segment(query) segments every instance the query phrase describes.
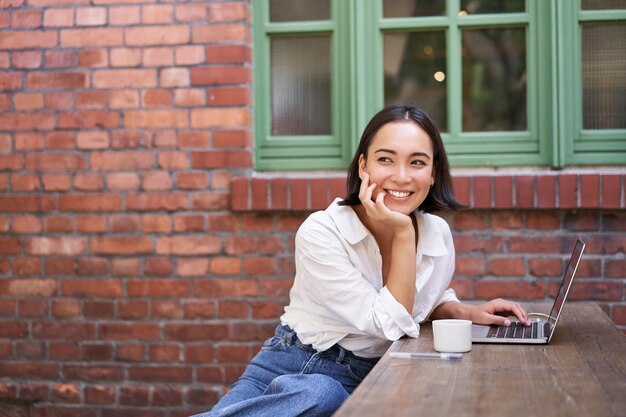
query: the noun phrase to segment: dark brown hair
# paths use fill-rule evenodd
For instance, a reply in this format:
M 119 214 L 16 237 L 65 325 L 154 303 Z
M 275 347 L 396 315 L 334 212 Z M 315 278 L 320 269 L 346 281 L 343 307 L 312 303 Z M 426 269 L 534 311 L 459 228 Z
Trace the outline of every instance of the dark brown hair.
M 369 147 L 375 135 L 382 126 L 392 122 L 410 120 L 414 122 L 428 135 L 431 140 L 433 151 L 434 184 L 425 199 L 418 208 L 427 213 L 443 210 L 457 210 L 466 206 L 458 202 L 454 194 L 449 165 L 440 133 L 432 120 L 424 111 L 417 107 L 409 105 L 395 105 L 386 106 L 372 118 L 364 130 L 358 146 L 348 171 L 347 184 L 347 196 L 338 204 L 342 205 L 353 206 L 361 204 L 358 194 L 361 186 L 361 180 L 359 176 L 359 158 L 362 154 L 366 159 Z

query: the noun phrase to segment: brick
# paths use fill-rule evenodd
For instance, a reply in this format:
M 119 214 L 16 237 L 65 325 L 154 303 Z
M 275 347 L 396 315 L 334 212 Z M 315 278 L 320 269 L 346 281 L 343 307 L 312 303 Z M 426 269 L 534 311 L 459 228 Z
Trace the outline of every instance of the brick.
M 195 65 L 200 64 L 205 62 L 205 50 L 202 46 L 198 45 L 186 45 L 182 46 L 176 47 L 174 51 L 175 55 L 175 64 L 181 66 L 191 65 Z
M 7 378 L 18 378 L 22 379 L 26 378 L 30 379 L 57 380 L 60 378 L 58 365 L 54 364 L 41 363 L 11 362 L 0 362 L 0 374 Z
M 111 344 L 93 343 L 83 343 L 82 348 L 82 358 L 87 361 L 101 361 L 110 360 L 112 357 L 112 352 L 113 350 Z
M 177 387 L 163 386 L 152 387 L 152 404 L 159 407 L 167 407 L 180 406 L 182 403 L 182 388 Z
M 79 403 L 81 394 L 77 386 L 73 384 L 53 384 L 51 388 L 51 401 L 55 403 Z
M 201 387 L 203 388 L 190 388 L 187 392 L 188 403 L 195 405 L 202 406 L 204 410 L 209 405 L 217 403 L 218 398 L 218 394 L 214 389 Z M 225 382 L 223 374 L 223 371 L 216 367 L 205 368 L 207 367 L 199 369 L 198 374 L 198 379 L 204 382 L 220 383 Z
M 195 295 L 200 297 L 219 298 L 228 298 L 251 297 L 259 296 L 260 290 L 258 280 L 248 279 L 230 279 L 226 278 L 222 279 L 213 278 L 211 279 L 206 279 L 196 282 Z M 289 288 L 291 287 L 291 283 L 289 283 Z
M 125 126 L 132 128 L 186 128 L 189 124 L 189 113 L 185 110 L 130 110 L 125 112 Z
M 168 90 L 146 90 L 142 91 L 142 97 L 141 101 L 143 107 L 156 107 L 171 106 L 173 99 L 173 95 L 172 91 Z
M 56 210 L 56 202 L 54 197 L 38 195 L 34 196 L 4 196 L 0 195 L 0 212 L 18 212 L 22 213 L 27 212 L 41 212 Z
M 171 5 L 146 5 L 142 7 L 142 23 L 146 24 L 150 24 L 169 23 L 173 21 L 174 15 L 174 7 Z
M 103 404 L 111 404 L 115 401 L 116 395 L 116 390 L 114 386 L 98 385 L 89 385 L 84 387 L 84 393 L 85 403 L 90 404 L 102 405 Z
M 18 90 L 22 88 L 22 74 L 17 72 L 12 72 L 8 73 L 0 73 L 0 91 L 14 90 Z
M 62 129 L 82 129 L 111 128 L 117 128 L 120 124 L 120 115 L 118 112 L 110 111 L 79 111 L 81 112 L 63 113 L 59 113 L 58 118 L 58 127 Z
M 256 319 L 261 319 L 265 318 L 270 319 L 279 316 L 283 310 L 283 305 L 278 303 L 272 302 L 268 302 L 261 301 L 257 302 L 251 302 L 252 310 L 252 317 Z
M 560 228 L 560 219 L 558 214 L 552 213 L 539 212 L 529 212 L 526 217 L 526 227 L 530 229 L 536 229 L 551 230 Z
M 70 92 L 57 92 L 53 93 L 46 93 L 44 96 L 44 105 L 46 109 L 65 110 L 70 109 L 73 105 L 73 94 Z
M 46 261 L 45 270 L 46 274 L 51 275 L 69 275 L 75 273 L 75 263 L 74 259 L 64 258 L 48 258 Z
M 118 345 L 117 354 L 116 359 L 124 361 L 139 361 L 143 360 L 144 356 L 144 346 L 135 344 L 129 345 Z
M 185 25 L 170 25 L 168 26 L 153 26 L 129 27 L 125 29 L 125 34 L 128 46 L 133 46 L 171 45 L 182 44 L 187 44 L 190 39 L 189 27 Z
M 233 106 L 240 105 L 240 106 L 252 104 L 252 98 L 251 93 L 247 88 L 233 87 L 224 87 L 220 88 L 210 88 L 207 93 L 209 98 L 208 103 L 211 106 Z
M 235 84 L 243 84 L 251 82 L 251 76 L 250 71 L 248 68 L 241 66 L 214 66 L 212 67 L 195 67 L 191 69 L 191 85 L 195 86 L 212 85 Z
M 553 258 L 536 258 L 534 259 L 529 259 L 528 261 L 529 271 L 532 276 L 541 277 L 556 277 L 560 275 L 562 270 L 562 260 Z
M 190 168 L 189 154 L 185 152 L 167 151 L 163 151 L 158 153 L 158 164 L 159 168 L 164 169 L 171 169 L 182 170 Z
M 45 67 L 52 68 L 69 67 L 73 67 L 77 66 L 78 62 L 78 56 L 75 50 L 46 50 L 44 57 L 44 63 Z
M 48 316 L 48 306 L 46 300 L 20 300 L 18 303 L 18 316 L 22 317 L 37 318 L 37 317 L 42 318 Z
M 166 300 L 167 301 L 156 301 L 156 300 L 151 303 L 151 312 L 150 316 L 153 318 L 168 319 L 175 319 L 182 318 L 183 314 L 182 309 L 179 302 Z
M 119 389 L 119 396 L 118 400 L 120 404 L 124 405 L 141 406 L 147 406 L 149 403 L 149 391 L 147 387 L 137 386 L 121 386 Z
M 74 22 L 74 9 L 68 8 L 50 8 L 44 10 L 43 23 L 45 27 L 69 27 L 73 26 Z
M 141 228 L 144 233 L 167 233 L 171 232 L 172 228 L 172 221 L 170 216 L 166 215 L 144 215 L 141 219 Z
M 154 47 L 150 48 L 143 48 L 143 63 L 144 67 L 161 66 L 170 66 L 174 64 L 174 51 L 172 47 Z
M 152 253 L 153 247 L 151 240 L 147 237 L 136 237 L 127 236 L 123 237 L 111 237 L 91 238 L 91 250 L 93 254 L 126 255 L 148 253 Z
M 108 8 L 109 14 L 109 25 L 120 25 L 124 26 L 128 25 L 137 24 L 141 22 L 141 8 L 138 6 L 125 6 L 114 6 Z
M 157 367 L 151 366 L 133 366 L 128 369 L 129 380 L 132 381 L 158 382 L 177 383 L 190 383 L 192 379 L 192 370 L 190 367 L 170 366 L 164 366 L 162 365 Z
M 25 69 L 32 69 L 41 67 L 42 63 L 42 53 L 39 51 L 21 51 L 17 52 L 12 52 L 11 57 L 12 64 L 14 68 Z
M 209 273 L 217 275 L 233 275 L 241 273 L 242 266 L 242 262 L 240 258 L 226 257 L 217 257 L 210 260 Z
M 214 22 L 238 21 L 245 20 L 248 16 L 248 8 L 242 3 L 234 3 L 212 3 L 208 5 L 208 20 Z
M 535 177 L 530 175 L 526 175 L 522 176 L 515 176 L 515 195 L 516 207 L 521 208 L 530 208 L 534 207 L 535 181 Z
M 205 89 L 195 88 L 197 89 L 176 89 L 174 92 L 174 102 L 176 106 L 185 107 L 196 107 L 205 105 L 207 102 Z
M 108 52 L 106 49 L 81 49 L 78 53 L 78 58 L 79 66 L 84 67 L 105 67 L 109 65 Z
M 538 175 L 537 178 L 537 208 L 553 208 L 557 207 L 556 204 L 557 195 L 556 190 L 556 176 L 550 175 Z
M 578 185 L 578 175 L 572 174 L 564 174 L 559 177 L 558 185 L 559 187 L 559 208 L 578 208 L 578 194 L 579 190 Z
M 600 219 L 598 215 L 594 213 L 578 213 L 574 214 L 569 214 L 564 217 L 563 222 L 563 228 L 567 230 L 582 231 L 590 231 L 599 229 L 600 225 L 599 226 Z
M 41 26 L 42 18 L 42 14 L 40 10 L 17 10 L 12 12 L 11 19 L 11 28 L 36 28 Z
M 109 222 L 109 231 L 115 233 L 124 233 L 135 232 L 139 231 L 139 216 L 135 215 L 116 215 L 110 217 Z
M 139 92 L 134 90 L 117 90 L 115 91 L 111 91 L 109 95 L 109 103 L 111 108 L 132 108 L 139 107 L 140 102 L 139 97 Z M 126 140 L 127 142 L 132 138 L 129 136 L 124 137 L 120 136 L 119 139 L 122 140 Z M 124 146 L 116 146 L 114 142 L 112 147 L 126 147 Z M 137 147 L 135 146 L 128 146 L 131 147 Z
M 56 294 L 57 287 L 56 280 L 51 279 L 21 278 L 16 280 L 4 280 L 0 282 L 0 293 L 15 296 L 33 296 L 50 297 Z
M 11 135 L 7 134 L 0 134 L 0 152 L 8 152 L 12 151 L 12 142 Z
M 457 256 L 456 260 L 456 264 L 455 273 L 458 275 L 477 275 L 481 276 L 486 274 L 487 270 L 486 260 L 481 257 L 465 257 Z
M 218 311 L 218 316 L 221 318 L 246 318 L 249 316 L 250 308 L 248 302 L 238 301 L 232 301 L 224 300 L 219 302 Z M 221 352 L 220 348 L 218 348 L 218 352 Z M 221 358 L 220 361 L 224 361 Z
M 158 147 L 175 147 L 177 142 L 177 134 L 175 130 L 169 129 L 159 130 L 153 132 L 148 139 L 148 142 L 151 143 L 151 146 Z M 170 91 L 168 90 L 160 90 L 163 91 Z
M 15 171 L 23 169 L 24 165 L 24 159 L 22 155 L 17 154 L 13 155 L 9 154 L 10 155 L 0 155 L 0 171 L 8 170 Z
M 147 211 L 155 211 L 159 210 L 172 211 L 183 210 L 188 208 L 188 195 L 181 193 L 156 193 L 128 194 L 126 197 L 126 208 L 130 210 Z
M 251 52 L 249 47 L 242 45 L 211 45 L 206 48 L 207 63 L 218 64 L 234 63 L 238 64 L 249 63 L 251 62 Z
M 107 185 L 110 190 L 133 190 L 138 189 L 139 185 L 139 176 L 135 173 L 111 173 L 107 175 Z
M 158 324 L 144 323 L 101 323 L 99 327 L 101 339 L 106 340 L 155 340 L 159 338 L 159 328 Z
M 148 303 L 144 301 L 122 301 L 117 303 L 118 305 L 118 318 L 129 319 L 135 319 L 144 318 L 148 316 Z
M 84 88 L 88 87 L 88 79 L 85 72 L 64 72 L 54 71 L 52 72 L 32 72 L 27 75 L 27 84 L 29 89 L 42 89 L 61 88 L 65 89 L 80 88 Z
M 52 314 L 54 317 L 63 318 L 77 317 L 81 315 L 81 310 L 79 301 L 75 299 L 56 299 L 52 301 Z
M 76 9 L 76 26 L 99 26 L 107 24 L 107 9 L 103 7 L 85 7 Z
M 77 92 L 75 101 L 77 109 L 90 108 L 102 108 L 106 107 L 106 93 L 102 91 L 83 91 L 81 92 Z
M 540 238 L 511 237 L 508 244 L 510 253 L 543 253 L 547 254 L 552 253 L 560 253 L 561 249 L 561 241 L 559 237 L 544 236 Z
M 124 381 L 124 369 L 120 366 L 109 366 L 93 364 L 94 365 L 64 365 L 64 376 L 66 381 L 95 382 L 103 382 Z
M 76 134 L 75 132 L 64 132 L 50 132 L 46 133 L 45 140 L 46 148 L 49 150 L 74 149 L 76 148 L 75 140 Z
M 161 276 L 166 276 L 171 275 L 173 271 L 173 267 L 172 262 L 169 258 L 149 258 L 145 260 L 144 270 L 144 274 L 148 275 Z
M 70 233 L 74 231 L 73 224 L 73 218 L 64 216 L 52 216 L 44 218 L 44 231 L 47 233 Z
M 203 215 L 180 215 L 175 218 L 174 227 L 175 232 L 205 231 L 205 219 Z
M 42 153 L 32 153 L 27 155 L 26 160 L 26 169 L 31 170 L 71 170 L 84 169 L 86 165 L 83 157 L 79 154 L 61 153 L 50 153 L 46 154 Z
M 524 261 L 519 258 L 496 258 L 498 259 L 493 259 L 489 262 L 491 274 L 499 276 L 523 276 L 525 272 L 525 268 Z
M 208 14 L 208 8 L 206 4 L 180 4 L 176 6 L 175 15 L 177 21 L 183 22 L 206 21 Z
M 600 176 L 597 174 L 585 174 L 580 176 L 580 208 L 596 208 L 600 207 Z
M 113 301 L 92 301 L 88 298 L 83 300 L 83 313 L 86 318 L 99 319 L 110 319 L 114 317 L 114 306 Z
M 184 190 L 201 190 L 206 188 L 208 183 L 208 177 L 206 173 L 202 172 L 185 172 L 177 174 L 177 188 Z
M 109 147 L 110 140 L 109 139 L 109 132 L 101 130 L 97 130 L 95 131 L 82 131 L 78 132 L 77 137 L 77 147 L 80 149 L 92 150 L 95 149 L 104 149 Z
M 85 276 L 90 276 L 105 275 L 110 272 L 110 262 L 105 258 L 88 257 L 90 258 L 82 258 L 78 259 L 77 264 L 77 269 L 78 275 Z
M 186 277 L 191 276 L 204 276 L 208 272 L 209 266 L 209 260 L 204 258 L 182 258 L 177 260 L 177 269 L 176 271 L 177 275 Z
M 212 254 L 219 253 L 221 246 L 221 242 L 220 238 L 211 236 L 174 236 L 170 237 L 163 237 L 157 239 L 156 253 L 164 255 L 189 255 Z
M 202 318 L 211 318 L 215 317 L 215 313 L 216 309 L 214 301 L 202 300 L 188 300 L 185 304 L 185 317 L 189 319 Z
M 244 109 L 194 109 L 191 113 L 191 123 L 192 127 L 197 128 L 228 127 L 247 127 L 250 121 L 248 111 Z
M 205 323 L 203 324 L 192 323 L 188 324 L 165 324 L 164 329 L 165 340 L 188 341 L 211 340 L 225 340 L 228 336 L 228 327 L 226 324 L 218 323 Z
M 92 194 L 83 194 L 61 195 L 59 203 L 60 209 L 62 211 L 89 212 L 98 211 L 96 212 L 119 211 L 122 209 L 122 201 L 120 195 L 110 194 Z
M 621 203 L 622 199 L 621 184 L 623 176 L 618 174 L 602 174 L 601 179 L 602 187 L 601 191 L 602 207 L 606 209 L 617 208 L 624 207 Z
M 122 28 L 112 28 L 109 27 L 105 28 L 75 29 L 62 29 L 60 32 L 60 46 L 68 48 L 73 47 L 81 48 L 88 47 L 121 46 L 124 44 L 124 32 Z
M 246 147 L 252 145 L 252 141 L 250 135 L 244 130 L 222 130 L 218 131 L 213 131 L 213 145 L 216 147 Z M 345 187 L 345 178 L 342 180 L 344 189 Z M 345 193 L 341 193 L 342 196 Z
M 0 37 L 0 50 L 25 49 L 42 49 L 51 48 L 57 46 L 58 36 L 56 31 L 40 30 L 35 30 L 33 31 L 22 31 L 4 32 L 2 37 Z
M 31 215 L 25 215 L 23 216 L 14 216 L 12 222 L 12 231 L 19 234 L 30 233 L 39 233 L 42 229 L 41 221 L 38 217 Z
M 34 255 L 56 255 L 73 256 L 86 253 L 86 249 L 87 242 L 85 237 L 38 237 L 36 238 L 30 238 L 26 240 L 25 249 L 26 253 Z
M 112 264 L 112 271 L 113 275 L 117 276 L 121 276 L 134 275 L 139 274 L 140 268 L 140 263 L 139 259 L 131 258 L 114 258 Z
M 14 95 L 14 105 L 16 110 L 25 110 L 23 111 L 35 110 L 43 108 L 44 103 L 43 100 L 43 95 L 39 93 L 19 93 Z
M 531 282 L 519 281 L 478 281 L 475 287 L 477 298 L 490 299 L 500 297 L 504 297 L 514 299 L 521 299 L 525 300 L 542 299 L 546 296 L 547 286 L 544 282 L 540 281 Z
M 154 153 L 147 151 L 127 151 L 121 152 L 118 151 L 114 152 L 93 152 L 90 156 L 90 165 L 93 170 L 120 171 L 125 170 L 133 171 L 134 170 L 145 170 L 151 168 L 154 163 Z
M 572 286 L 570 293 L 569 298 L 573 300 L 583 301 L 621 301 L 623 290 L 623 284 L 616 282 L 595 282 L 577 281 L 575 285 Z M 553 291 L 556 292 L 556 285 Z
M 606 259 L 602 262 L 604 262 L 604 276 L 608 278 L 626 278 L 626 260 L 620 259 Z
M 141 65 L 142 59 L 142 53 L 141 49 L 137 48 L 115 48 L 110 51 L 110 61 L 112 67 L 136 67 Z
M 52 174 L 46 173 L 42 175 L 42 182 L 45 190 L 50 192 L 55 191 L 68 191 L 71 186 L 71 176 L 66 174 Z
M 192 208 L 195 210 L 210 211 L 221 210 L 225 210 L 229 209 L 229 197 L 227 193 L 219 192 L 205 192 L 203 193 L 197 193 L 193 194 L 192 201 Z
M 161 70 L 160 74 L 160 78 L 159 85 L 162 87 L 188 87 L 190 84 L 190 73 L 188 69 L 184 68 L 167 68 Z
M 93 84 L 94 88 L 101 88 L 105 89 L 114 88 L 128 88 L 151 87 L 155 87 L 157 84 L 157 74 L 155 70 L 149 69 L 128 69 L 126 70 L 97 70 L 93 76 Z
M 14 275 L 21 276 L 33 276 L 41 274 L 41 260 L 38 258 L 19 258 L 13 260 L 12 270 Z

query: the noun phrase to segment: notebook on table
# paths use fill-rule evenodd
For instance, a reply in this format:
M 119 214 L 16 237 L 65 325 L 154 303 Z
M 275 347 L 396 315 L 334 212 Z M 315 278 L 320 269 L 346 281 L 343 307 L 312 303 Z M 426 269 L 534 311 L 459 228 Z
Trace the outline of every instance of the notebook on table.
M 517 321 L 512 321 L 511 326 L 482 325 L 472 324 L 472 343 L 501 343 L 524 344 L 545 344 L 549 343 L 553 335 L 574 278 L 586 244 L 579 239 L 576 243 L 568 264 L 566 268 L 558 291 L 553 305 L 549 315 L 538 313 L 529 313 L 529 319 L 531 322 L 531 326 L 526 326 Z

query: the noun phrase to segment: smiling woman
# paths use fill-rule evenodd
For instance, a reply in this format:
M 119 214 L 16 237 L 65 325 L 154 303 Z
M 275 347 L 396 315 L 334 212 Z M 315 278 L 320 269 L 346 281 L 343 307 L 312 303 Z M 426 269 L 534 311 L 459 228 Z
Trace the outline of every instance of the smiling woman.
M 267 340 L 240 378 L 212 410 L 200 416 L 330 416 L 356 388 L 395 340 L 404 336 L 419 337 L 420 323 L 430 318 L 460 318 L 484 324 L 507 324 L 504 316 L 516 315 L 522 323 L 528 323 L 525 311 L 516 303 L 498 299 L 481 305 L 461 304 L 450 286 L 455 264 L 455 253 L 450 229 L 444 220 L 430 213 L 437 210 L 455 210 L 461 207 L 453 193 L 446 154 L 438 131 L 426 113 L 415 107 L 394 105 L 381 110 L 366 127 L 349 171 L 347 198 L 335 200 L 326 210 L 314 213 L 299 227 L 295 242 L 295 258 L 296 272 L 289 302 L 273 337 Z

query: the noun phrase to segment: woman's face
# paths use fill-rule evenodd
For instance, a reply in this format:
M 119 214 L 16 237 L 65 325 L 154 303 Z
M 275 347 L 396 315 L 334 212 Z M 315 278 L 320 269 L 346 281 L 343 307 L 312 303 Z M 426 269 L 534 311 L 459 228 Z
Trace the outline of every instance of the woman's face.
M 374 136 L 367 152 L 367 157 L 360 156 L 359 163 L 359 175 L 362 180 L 364 171 L 369 174 L 369 182 L 378 184 L 372 195 L 374 201 L 380 192 L 385 192 L 384 203 L 389 209 L 407 214 L 418 208 L 425 199 L 434 180 L 433 161 L 433 149 L 430 137 L 412 120 L 391 122 L 381 127 Z

